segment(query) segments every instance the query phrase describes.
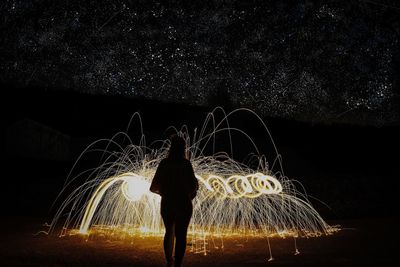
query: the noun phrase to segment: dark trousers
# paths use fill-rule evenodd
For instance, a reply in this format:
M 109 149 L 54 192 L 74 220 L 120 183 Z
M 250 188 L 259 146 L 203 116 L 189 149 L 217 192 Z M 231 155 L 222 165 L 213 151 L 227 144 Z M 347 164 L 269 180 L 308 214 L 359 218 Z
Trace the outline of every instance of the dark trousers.
M 192 202 L 189 200 L 178 201 L 176 200 L 170 200 L 163 198 L 161 202 L 161 215 L 166 229 L 164 239 L 164 250 L 167 262 L 172 262 L 172 253 L 174 246 L 174 238 L 175 240 L 175 266 L 180 266 L 182 262 L 185 253 L 186 247 L 186 240 L 188 227 L 193 211 Z

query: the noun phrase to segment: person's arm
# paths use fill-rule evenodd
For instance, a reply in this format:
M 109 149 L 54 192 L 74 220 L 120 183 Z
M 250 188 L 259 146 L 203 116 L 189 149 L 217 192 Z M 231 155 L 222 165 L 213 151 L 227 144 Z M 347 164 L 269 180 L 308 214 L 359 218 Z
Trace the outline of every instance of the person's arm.
M 154 176 L 150 187 L 150 191 L 157 194 L 161 195 L 161 185 L 163 177 L 163 161 L 161 161 L 158 166 L 156 172 Z
M 195 176 L 193 168 L 189 160 L 188 163 L 188 175 L 187 179 L 189 180 L 189 196 L 192 200 L 193 199 L 195 198 L 199 187 L 197 178 Z

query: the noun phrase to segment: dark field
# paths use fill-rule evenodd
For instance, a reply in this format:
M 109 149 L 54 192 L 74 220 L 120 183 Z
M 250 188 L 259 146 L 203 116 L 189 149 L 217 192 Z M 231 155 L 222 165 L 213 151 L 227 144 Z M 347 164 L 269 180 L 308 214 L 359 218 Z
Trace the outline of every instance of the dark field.
M 206 256 L 190 252 L 190 242 L 185 259 L 184 266 L 347 266 L 397 266 L 397 259 L 399 235 L 397 231 L 399 220 L 379 219 L 377 220 L 350 220 L 330 223 L 342 225 L 342 230 L 334 235 L 320 238 L 298 239 L 297 243 L 300 254 L 294 256 L 294 243 L 292 238 L 283 239 L 275 238 L 270 239 L 274 260 L 268 263 L 269 253 L 266 239 L 256 238 L 230 238 L 224 240 L 225 249 L 212 248 L 212 242 L 209 243 L 210 250 Z M 135 238 L 122 241 L 110 240 L 93 240 L 85 241 L 84 237 L 74 236 L 60 238 L 55 235 L 48 236 L 44 234 L 34 235 L 41 229 L 45 229 L 41 225 L 41 220 L 24 217 L 14 217 L 1 220 L 3 232 L 0 247 L 2 248 L 0 254 L 2 266 L 163 266 L 162 238 L 158 237 Z

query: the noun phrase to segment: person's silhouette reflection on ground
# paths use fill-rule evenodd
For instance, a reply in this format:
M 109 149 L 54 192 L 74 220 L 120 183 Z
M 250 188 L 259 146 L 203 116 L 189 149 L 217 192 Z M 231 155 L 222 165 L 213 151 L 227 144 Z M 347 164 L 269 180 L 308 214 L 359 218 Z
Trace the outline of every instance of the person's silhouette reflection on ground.
M 151 184 L 150 191 L 161 195 L 161 215 L 166 229 L 164 239 L 164 251 L 167 262 L 167 266 L 181 266 L 186 248 L 186 239 L 188 227 L 192 214 L 193 209 L 192 205 L 192 201 L 196 195 L 198 188 L 198 182 L 195 176 L 191 163 L 187 158 L 186 143 L 184 139 L 176 134 L 171 137 L 171 144 L 168 156 L 160 162 Z M 172 256 L 174 245 L 175 240 L 175 256 L 173 260 Z

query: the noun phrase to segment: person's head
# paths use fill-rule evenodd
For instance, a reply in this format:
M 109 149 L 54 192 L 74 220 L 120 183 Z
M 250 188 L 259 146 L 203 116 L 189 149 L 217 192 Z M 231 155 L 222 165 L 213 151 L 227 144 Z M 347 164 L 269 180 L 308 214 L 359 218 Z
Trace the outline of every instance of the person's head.
M 171 145 L 169 149 L 169 153 L 167 157 L 176 159 L 187 158 L 186 151 L 186 143 L 184 138 L 177 135 L 177 134 L 173 134 L 170 139 L 171 141 Z

